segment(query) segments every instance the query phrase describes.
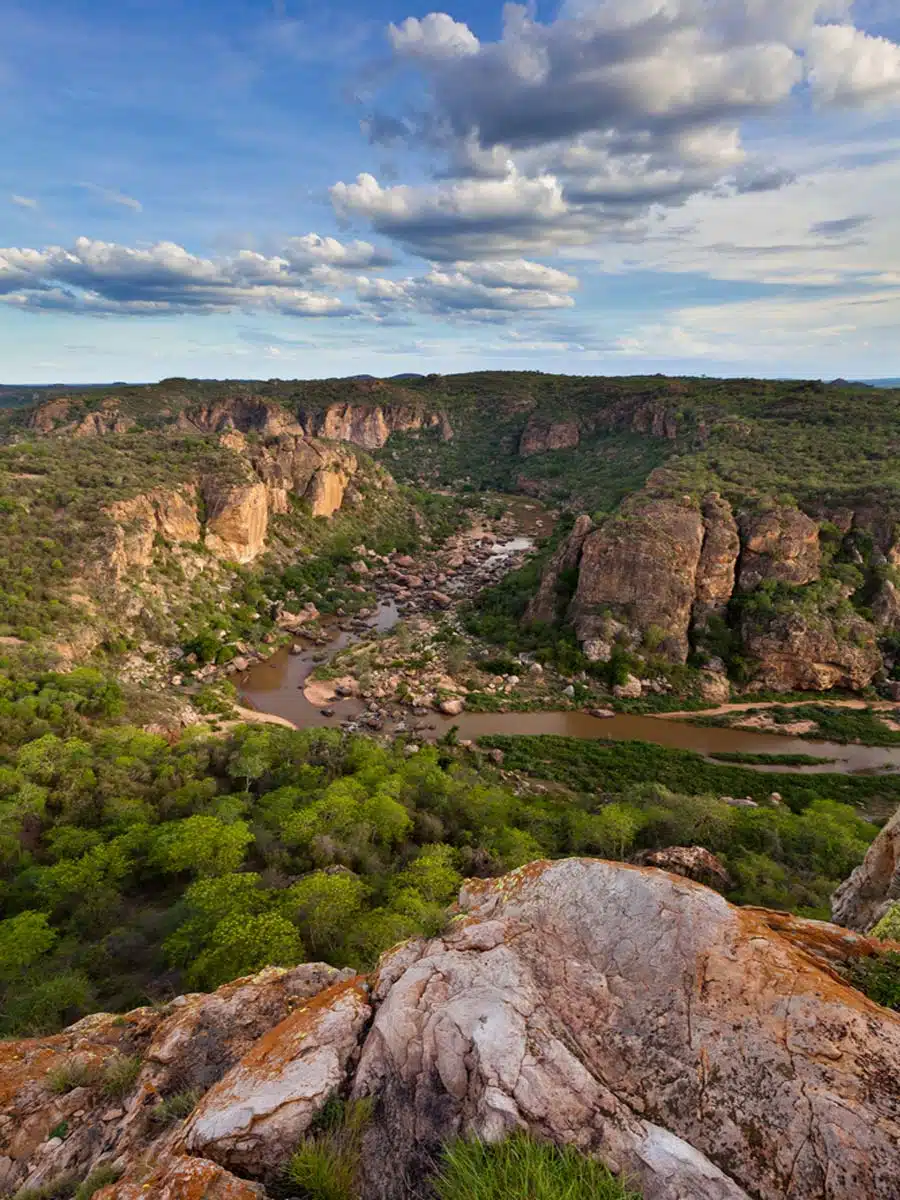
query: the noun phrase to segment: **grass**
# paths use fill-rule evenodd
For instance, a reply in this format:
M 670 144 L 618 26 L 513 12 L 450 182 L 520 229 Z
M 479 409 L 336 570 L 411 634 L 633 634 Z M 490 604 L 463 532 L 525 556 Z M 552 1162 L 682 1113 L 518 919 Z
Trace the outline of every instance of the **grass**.
M 142 1059 L 138 1055 L 128 1056 L 116 1054 L 104 1064 L 102 1075 L 102 1089 L 105 1096 L 111 1099 L 122 1099 L 132 1090 L 136 1082 L 142 1066 Z
M 857 744 L 876 747 L 900 746 L 900 732 L 891 729 L 884 723 L 883 716 L 896 717 L 896 711 L 882 713 L 871 708 L 857 709 L 837 708 L 826 704 L 806 704 L 766 709 L 751 709 L 721 716 L 692 718 L 692 723 L 712 727 L 731 727 L 753 715 L 764 714 L 772 720 L 774 727 L 765 732 L 793 736 L 789 731 L 779 728 L 796 722 L 809 721 L 816 723 L 817 730 L 805 737 L 818 738 L 839 744 Z
M 158 1124 L 168 1125 L 184 1119 L 192 1112 L 202 1097 L 202 1092 L 197 1089 L 186 1089 L 162 1100 L 151 1110 L 151 1119 Z
M 900 802 L 900 779 L 889 776 L 858 776 L 830 773 L 812 775 L 761 773 L 745 767 L 709 762 L 694 751 L 673 749 L 637 741 L 582 740 L 551 735 L 533 736 L 494 735 L 479 739 L 479 745 L 504 750 L 507 770 L 517 770 L 581 790 L 619 793 L 636 784 L 651 781 L 679 793 L 745 796 L 764 803 L 772 792 L 779 792 L 792 811 L 801 812 L 813 801 L 822 797 L 859 807 L 896 808 Z
M 59 1175 L 39 1186 L 21 1188 L 11 1196 L 11 1200 L 90 1200 L 97 1191 L 116 1182 L 120 1177 L 122 1172 L 109 1164 L 101 1164 L 93 1169 L 87 1177 L 79 1183 L 77 1177 L 68 1173 Z
M 117 1182 L 123 1172 L 108 1164 L 102 1164 L 94 1169 L 79 1186 L 74 1193 L 73 1200 L 90 1200 L 98 1190 Z
M 72 1058 L 59 1066 L 48 1071 L 46 1079 L 48 1088 L 54 1095 L 63 1095 L 80 1087 L 90 1087 L 98 1081 L 99 1073 L 97 1065 L 78 1058 Z
M 541 1143 L 523 1133 L 517 1133 L 502 1143 L 491 1145 L 476 1141 L 459 1141 L 445 1150 L 442 1167 L 434 1186 L 439 1200 L 640 1200 L 639 1194 L 615 1178 L 605 1167 L 568 1146 L 560 1148 L 548 1143 Z
M 356 1181 L 363 1133 L 371 1118 L 372 1103 L 369 1099 L 347 1102 L 334 1098 L 329 1101 L 289 1161 L 286 1172 L 289 1183 L 300 1190 L 300 1200 L 358 1200 Z

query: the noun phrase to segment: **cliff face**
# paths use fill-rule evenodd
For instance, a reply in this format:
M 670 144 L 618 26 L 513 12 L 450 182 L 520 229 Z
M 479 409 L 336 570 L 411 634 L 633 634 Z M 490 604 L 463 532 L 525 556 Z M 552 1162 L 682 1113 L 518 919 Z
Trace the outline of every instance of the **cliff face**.
M 831 899 L 832 919 L 838 924 L 863 933 L 872 929 L 894 903 L 900 900 L 900 810 L 890 819 L 870 847 L 863 862 L 836 890 Z
M 525 458 L 555 450 L 575 449 L 580 443 L 580 429 L 577 421 L 552 421 L 539 418 L 531 418 L 522 434 L 519 445 L 519 456 Z
M 594 524 L 588 515 L 581 515 L 577 519 L 571 532 L 551 557 L 545 569 L 537 592 L 530 602 L 525 615 L 526 622 L 552 624 L 559 618 L 561 577 L 567 572 L 574 571 L 580 563 L 585 540 Z
M 424 429 L 439 429 L 445 442 L 453 438 L 453 431 L 446 414 L 430 412 L 420 405 L 374 405 L 348 403 L 330 405 L 323 409 L 299 411 L 297 420 L 306 436 L 351 443 L 370 450 L 382 448 L 393 433 L 416 431 Z
M 111 545 L 104 548 L 103 561 L 117 583 L 130 570 L 144 570 L 152 564 L 157 536 L 174 545 L 202 543 L 215 558 L 247 565 L 265 551 L 271 515 L 288 512 L 290 495 L 307 498 L 314 516 L 329 517 L 341 508 L 348 485 L 358 469 L 358 460 L 351 452 L 286 433 L 265 442 L 249 442 L 238 432 L 223 434 L 224 449 L 240 456 L 240 466 L 245 478 L 237 483 L 227 475 L 202 477 L 175 489 L 159 489 L 109 506 L 105 512 L 112 522 Z
M 82 1179 L 99 1161 L 116 1162 L 126 1173 L 97 1200 L 136 1200 L 141 1196 L 251 1200 L 278 1186 L 285 1161 L 333 1091 L 373 1101 L 372 1118 L 363 1136 L 359 1191 L 368 1200 L 425 1200 L 440 1147 L 458 1136 L 497 1140 L 518 1129 L 576 1147 L 628 1176 L 646 1200 L 877 1199 L 895 1195 L 900 1161 L 899 1120 L 900 1018 L 844 984 L 835 969 L 890 947 L 834 927 L 767 911 L 732 908 L 718 893 L 667 872 L 589 860 L 531 864 L 500 880 L 468 882 L 460 897 L 460 917 L 441 938 L 406 942 L 385 956 L 369 980 L 319 965 L 267 971 L 206 996 L 185 996 L 163 1012 L 145 1007 L 123 1017 L 95 1016 L 56 1036 L 0 1045 L 0 1189 L 39 1185 L 66 1171 Z M 141 1068 L 128 1094 L 112 1102 L 103 1095 L 102 1065 L 123 1054 L 137 1057 Z M 160 1099 L 189 1088 L 205 1094 L 186 1122 L 162 1128 L 150 1115 Z M 75 1059 L 96 1067 L 95 1081 L 59 1097 L 47 1090 L 47 1072 Z M 64 1121 L 66 1136 L 46 1138 Z
M 608 661 L 616 646 L 665 654 L 672 662 L 685 663 L 692 644 L 703 645 L 712 617 L 725 618 L 732 600 L 753 594 L 766 582 L 797 589 L 792 601 L 789 591 L 774 604 L 751 604 L 735 622 L 754 685 L 773 691 L 822 691 L 837 688 L 863 690 L 884 665 L 877 635 L 900 628 L 900 602 L 892 579 L 881 581 L 871 603 L 871 621 L 846 604 L 856 585 L 833 584 L 830 591 L 806 601 L 802 589 L 823 577 L 819 524 L 799 509 L 782 507 L 759 513 L 734 514 L 729 503 L 717 493 L 708 493 L 699 507 L 689 499 L 661 498 L 648 491 L 628 499 L 618 514 L 578 541 L 568 558 L 560 552 L 549 565 L 528 613 L 529 620 L 550 620 L 560 570 L 578 562 L 580 580 L 568 614 L 586 655 L 594 661 Z M 859 531 L 860 514 L 847 514 L 846 532 Z
M 658 631 L 664 652 L 675 662 L 685 662 L 689 651 L 690 620 L 696 592 L 696 577 L 703 545 L 703 521 L 700 511 L 688 500 L 683 503 L 639 497 L 584 540 L 578 587 L 570 609 L 571 620 L 588 656 L 596 661 L 609 658 L 615 640 L 637 647 L 651 631 Z

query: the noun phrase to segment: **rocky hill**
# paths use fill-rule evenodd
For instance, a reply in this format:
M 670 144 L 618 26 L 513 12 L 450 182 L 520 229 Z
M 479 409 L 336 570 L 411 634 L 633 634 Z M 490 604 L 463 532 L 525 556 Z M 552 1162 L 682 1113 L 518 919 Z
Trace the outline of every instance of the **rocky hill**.
M 469 881 L 462 890 L 457 917 L 440 937 L 408 941 L 387 954 L 369 978 L 315 964 L 243 978 L 210 995 L 195 994 L 118 1017 L 97 1014 L 55 1036 L 0 1045 L 0 1188 L 45 1187 L 63 1178 L 119 1179 L 95 1193 L 95 1200 L 284 1195 L 285 1168 L 295 1150 L 315 1138 L 317 1114 L 336 1097 L 366 1107 L 353 1157 L 354 1194 L 369 1200 L 424 1200 L 443 1146 L 457 1137 L 499 1140 L 520 1129 L 600 1159 L 649 1200 L 888 1200 L 899 1195 L 900 1016 L 877 1005 L 846 983 L 847 968 L 893 948 L 835 927 L 761 910 L 735 909 L 707 888 L 661 871 L 583 859 L 533 864 L 495 881 Z

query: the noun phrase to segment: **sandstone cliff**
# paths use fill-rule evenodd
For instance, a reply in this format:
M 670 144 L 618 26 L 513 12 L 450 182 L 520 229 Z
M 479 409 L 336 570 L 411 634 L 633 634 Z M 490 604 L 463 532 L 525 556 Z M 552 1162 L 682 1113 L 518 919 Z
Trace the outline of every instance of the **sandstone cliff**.
M 144 570 L 152 564 L 157 537 L 174 546 L 202 544 L 217 559 L 244 564 L 252 562 L 265 551 L 271 516 L 288 511 L 290 495 L 307 499 L 313 516 L 329 517 L 341 508 L 348 485 L 360 466 L 353 452 L 285 432 L 268 440 L 249 442 L 236 431 L 222 435 L 223 453 L 234 455 L 233 468 L 218 475 L 206 475 L 175 488 L 159 488 L 128 500 L 114 502 L 105 511 L 111 523 L 111 533 L 102 550 L 102 564 L 117 583 L 131 570 Z
M 564 575 L 577 569 L 581 560 L 585 540 L 593 525 L 591 518 L 585 514 L 577 518 L 572 530 L 550 558 L 544 570 L 538 590 L 530 602 L 526 611 L 525 618 L 527 622 L 553 624 L 559 616 L 561 582 Z
M 596 660 L 609 659 L 615 642 L 638 649 L 649 635 L 659 641 L 656 646 L 675 662 L 685 662 L 689 651 L 690 620 L 696 592 L 696 578 L 703 542 L 703 520 L 699 509 L 687 498 L 682 502 L 641 497 L 625 503 L 620 514 L 609 519 L 584 541 L 578 586 L 570 611 L 570 618 L 589 658 Z
M 300 410 L 297 420 L 307 436 L 352 443 L 367 449 L 381 449 L 392 434 L 427 429 L 439 429 L 444 441 L 452 439 L 453 431 L 446 413 L 429 411 L 421 404 L 361 404 L 352 402 L 333 404 L 322 409 Z
M 580 430 L 577 420 L 555 421 L 533 417 L 529 421 L 521 437 L 519 445 L 519 456 L 525 458 L 555 450 L 575 449 L 580 443 Z
M 663 871 L 588 860 L 526 866 L 503 879 L 470 881 L 462 891 L 459 917 L 442 937 L 405 943 L 385 956 L 369 981 L 319 965 L 263 972 L 206 996 L 184 996 L 167 1008 L 88 1018 L 57 1036 L 0 1045 L 0 1189 L 39 1185 L 67 1171 L 82 1179 L 99 1161 L 117 1164 L 125 1176 L 98 1194 L 98 1200 L 135 1200 L 142 1196 L 244 1200 L 263 1194 L 332 1092 L 373 1100 L 372 1118 L 363 1138 L 359 1192 L 367 1200 L 426 1200 L 430 1172 L 442 1145 L 457 1135 L 497 1140 L 518 1129 L 577 1147 L 630 1177 L 646 1200 L 884 1200 L 899 1195 L 900 1018 L 842 982 L 841 967 L 890 947 L 828 925 L 761 910 L 737 910 L 712 890 Z M 186 1122 L 162 1127 L 152 1116 L 160 1100 L 188 1088 L 206 1093 Z M 135 1055 L 141 1067 L 127 1095 L 112 1101 L 103 1093 L 103 1063 Z M 48 1071 L 77 1059 L 96 1073 L 62 1096 L 47 1089 Z

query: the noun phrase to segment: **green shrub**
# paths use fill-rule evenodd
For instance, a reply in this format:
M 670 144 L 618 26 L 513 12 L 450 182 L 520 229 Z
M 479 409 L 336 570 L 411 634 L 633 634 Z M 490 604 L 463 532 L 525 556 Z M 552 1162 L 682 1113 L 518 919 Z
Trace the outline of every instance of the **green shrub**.
M 559 1148 L 552 1144 L 539 1142 L 524 1133 L 517 1133 L 502 1143 L 491 1145 L 476 1141 L 459 1141 L 445 1150 L 441 1170 L 435 1182 L 435 1191 L 440 1200 L 585 1200 L 639 1200 L 639 1194 L 616 1179 L 605 1167 L 568 1146 Z
M 97 1065 L 82 1059 L 73 1058 L 48 1071 L 46 1078 L 48 1088 L 53 1094 L 63 1095 L 79 1087 L 89 1087 L 96 1083 L 99 1077 L 99 1071 Z
M 848 969 L 849 982 L 875 1002 L 887 1008 L 900 1011 L 900 953 L 890 952 L 859 960 Z
M 288 1163 L 286 1175 L 290 1184 L 300 1189 L 300 1200 L 359 1200 L 356 1182 L 363 1132 L 371 1119 L 372 1103 L 368 1098 L 346 1103 L 334 1097 L 327 1102 L 307 1137 L 302 1141 Z
M 900 941 L 900 902 L 895 902 L 871 931 L 870 936 L 883 940 L 889 940 Z
M 130 1093 L 136 1082 L 142 1066 L 142 1058 L 137 1055 L 127 1056 L 117 1054 L 108 1059 L 102 1069 L 102 1088 L 104 1095 L 111 1099 L 121 1099 Z
M 69 1174 L 62 1174 L 36 1187 L 24 1187 L 13 1193 L 12 1200 L 71 1200 L 75 1197 L 78 1185 L 76 1178 Z

